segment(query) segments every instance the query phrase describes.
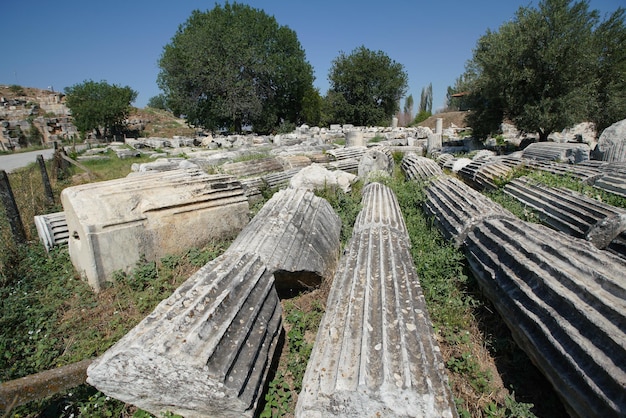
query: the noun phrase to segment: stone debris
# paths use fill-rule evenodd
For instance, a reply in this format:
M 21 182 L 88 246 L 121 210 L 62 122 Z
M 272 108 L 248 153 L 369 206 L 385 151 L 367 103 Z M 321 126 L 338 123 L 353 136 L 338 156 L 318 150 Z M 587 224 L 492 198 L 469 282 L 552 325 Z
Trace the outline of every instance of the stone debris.
M 404 157 L 401 163 L 401 167 L 407 179 L 417 181 L 424 181 L 432 177 L 442 175 L 443 172 L 439 165 L 432 159 L 412 154 L 409 154 Z
M 360 160 L 356 158 L 347 158 L 339 160 L 336 161 L 332 161 L 324 165 L 330 170 L 339 170 L 357 175 L 358 171 Z
M 415 271 L 410 251 L 410 241 L 394 194 L 390 189 L 377 183 L 371 183 L 364 189 L 362 210 L 357 219 L 351 240 L 340 261 L 327 302 L 327 308 L 321 323 L 303 382 L 303 388 L 298 398 L 295 417 L 362 417 L 366 416 L 403 417 L 425 416 L 456 417 L 457 413 L 439 348 L 434 336 L 418 277 Z
M 87 370 L 87 382 L 106 394 L 159 416 L 167 412 L 182 415 L 188 418 L 212 416 L 229 417 L 252 417 L 262 396 L 267 375 L 282 328 L 281 306 L 274 284 L 274 278 L 257 255 L 228 251 L 221 256 L 204 266 L 177 289 L 171 296 L 160 303 L 155 310 L 93 363 Z
M 535 142 L 526 147 L 523 152 L 523 157 L 527 159 L 547 160 L 550 161 L 564 162 L 574 164 L 589 160 L 591 151 L 589 145 L 582 143 L 567 143 L 545 142 Z
M 285 188 L 289 184 L 290 180 L 302 170 L 302 168 L 294 168 L 289 170 L 273 172 L 265 175 L 261 177 L 262 180 L 265 186 L 269 189 Z
M 432 216 L 446 239 L 453 240 L 457 246 L 461 246 L 468 233 L 478 224 L 486 219 L 497 218 L 516 218 L 513 214 L 503 208 L 484 195 L 473 189 L 461 181 L 449 176 L 444 175 L 433 179 L 428 185 L 426 191 L 427 199 L 424 205 L 427 215 Z
M 66 218 L 64 212 L 58 212 L 54 213 L 34 216 L 34 221 L 40 240 L 48 252 L 53 247 L 67 244 L 69 239 L 69 232 Z
M 295 288 L 309 288 L 318 286 L 324 277 L 330 277 L 338 258 L 340 242 L 341 220 L 326 200 L 316 196 L 312 192 L 305 189 L 286 189 L 277 192 L 261 209 L 248 225 L 244 228 L 231 245 L 229 251 L 247 252 L 259 255 L 264 263 L 276 278 L 276 284 L 279 290 Z
M 354 146 L 350 147 L 345 147 L 329 150 L 325 152 L 335 161 L 338 161 L 348 159 L 354 159 L 359 160 L 364 155 L 367 150 L 366 146 Z
M 585 195 L 567 189 L 550 187 L 535 183 L 523 177 L 514 180 L 507 184 L 504 189 L 505 193 L 517 199 L 525 205 L 537 211 L 541 222 L 555 229 L 570 235 L 587 240 L 600 249 L 607 248 L 618 236 L 626 231 L 626 211 L 585 196 Z M 621 255 L 626 257 L 626 253 Z
M 611 193 L 624 197 L 626 197 L 626 173 L 606 173 L 599 177 L 593 182 L 593 186 Z
M 240 182 L 227 175 L 209 175 L 199 170 L 174 170 L 146 174 L 119 179 L 70 187 L 63 190 L 61 198 L 70 234 L 68 245 L 72 262 L 77 271 L 86 276 L 91 287 L 98 291 L 105 282 L 112 279 L 112 274 L 119 270 L 129 272 L 143 256 L 147 260 L 156 260 L 168 254 L 175 254 L 192 247 L 202 247 L 212 240 L 235 235 L 248 223 L 248 202 Z
M 322 164 L 313 164 L 304 168 L 291 178 L 289 184 L 289 188 L 302 188 L 313 191 L 328 188 L 333 189 L 338 188 L 347 194 L 351 189 L 352 184 L 357 180 L 357 176 L 341 170 L 336 170 L 332 171 L 327 169 Z
M 470 267 L 481 287 L 494 304 L 518 343 L 552 384 L 572 416 L 623 416 L 626 412 L 626 398 L 624 394 L 626 379 L 626 285 L 623 279 L 626 268 L 626 261 L 596 248 L 589 243 L 539 225 L 524 222 L 518 219 L 487 219 L 477 225 L 466 237 L 465 248 Z

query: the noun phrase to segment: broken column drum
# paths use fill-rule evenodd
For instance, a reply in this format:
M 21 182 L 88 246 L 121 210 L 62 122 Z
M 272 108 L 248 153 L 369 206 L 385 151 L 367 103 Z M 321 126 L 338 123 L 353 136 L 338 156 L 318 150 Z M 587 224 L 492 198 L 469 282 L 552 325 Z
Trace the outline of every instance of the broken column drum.
M 401 167 L 405 175 L 408 180 L 424 181 L 434 176 L 438 176 L 443 174 L 443 172 L 439 165 L 432 159 L 415 155 L 406 155 L 401 162 Z
M 212 240 L 234 236 L 248 223 L 248 203 L 241 184 L 231 176 L 219 175 L 208 175 L 200 170 L 172 170 L 66 188 L 62 192 L 61 197 L 70 233 L 69 248 L 71 259 L 77 271 L 85 275 L 93 289 L 98 291 L 116 270 L 130 271 L 143 256 L 147 260 L 156 260 L 168 254 L 175 254 L 192 247 L 202 247 Z
M 296 407 L 296 417 L 318 418 L 334 416 L 349 417 L 379 416 L 384 417 L 410 417 L 419 416 L 456 417 L 456 411 L 439 348 L 435 339 L 422 292 L 410 252 L 410 242 L 395 196 L 390 189 L 377 183 L 372 183 L 364 188 L 363 209 L 357 218 L 352 238 L 340 261 L 327 302 L 327 309 L 321 322 Z
M 275 289 L 273 277 L 257 255 L 228 251 L 203 267 L 178 288 L 171 296 L 160 303 L 153 312 L 149 315 L 89 367 L 87 382 L 108 395 L 139 407 L 157 416 L 169 411 L 189 418 L 210 416 L 231 417 L 250 417 L 254 415 L 267 375 L 281 330 L 281 305 Z
M 555 229 L 576 237 L 585 239 L 598 248 L 603 249 L 609 246 L 613 240 L 626 230 L 626 211 L 587 197 L 582 194 L 563 188 L 555 188 L 533 183 L 530 179 L 523 177 L 512 181 L 505 186 L 504 192 L 537 211 L 538 211 L 541 222 Z
M 336 265 L 340 248 L 341 220 L 326 200 L 303 188 L 281 190 L 272 197 L 235 239 L 229 250 L 250 252 L 260 256 L 271 272 L 275 274 L 277 286 L 279 290 L 319 285 L 324 277 L 330 277 Z

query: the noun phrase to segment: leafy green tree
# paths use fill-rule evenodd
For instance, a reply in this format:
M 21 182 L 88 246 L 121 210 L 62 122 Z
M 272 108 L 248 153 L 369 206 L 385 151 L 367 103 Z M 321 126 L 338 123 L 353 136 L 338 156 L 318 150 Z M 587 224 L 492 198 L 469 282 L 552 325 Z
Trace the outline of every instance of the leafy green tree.
M 147 103 L 147 107 L 153 108 L 156 109 L 166 110 L 168 109 L 167 104 L 167 99 L 165 95 L 164 94 L 160 94 L 150 98 Z
M 469 93 L 475 75 L 467 72 L 457 78 L 454 85 L 447 88 L 446 101 L 446 106 L 448 110 L 452 111 L 467 110 L 466 96 L 456 97 L 454 95 L 461 94 L 467 95 Z
M 610 43 L 607 38 L 617 34 L 624 37 L 623 14 L 619 9 L 608 22 L 599 26 L 598 11 L 589 11 L 587 1 L 574 2 L 567 0 L 544 0 L 539 3 L 538 8 L 522 7 L 517 11 L 514 19 L 504 24 L 495 32 L 489 31 L 478 40 L 473 57 L 468 63 L 467 73 L 476 75 L 469 100 L 472 111 L 468 119 L 476 135 L 482 136 L 498 130 L 503 118 L 510 119 L 521 131 L 538 133 L 540 140 L 546 140 L 550 133 L 564 129 L 593 116 L 599 92 L 612 96 L 609 90 L 616 85 L 609 81 L 616 75 L 620 81 L 616 84 L 624 86 L 623 59 L 623 44 Z M 605 83 L 607 87 L 600 87 L 598 72 L 599 68 L 606 70 Z M 619 49 L 621 57 L 614 60 L 607 55 Z M 612 100 L 606 97 L 605 103 Z
M 104 128 L 104 135 L 120 133 L 131 109 L 131 103 L 137 98 L 137 93 L 128 86 L 109 85 L 106 81 L 95 82 L 90 79 L 81 83 L 65 88 L 66 104 L 71 111 L 74 123 L 79 131 L 84 133 L 95 129 L 99 138 L 102 134 L 100 128 Z
M 205 12 L 194 10 L 186 23 L 180 27 L 169 44 L 165 46 L 159 64 L 161 70 L 158 77 L 158 84 L 166 94 L 168 106 L 177 114 L 184 115 L 190 124 L 211 129 L 226 128 L 241 131 L 243 126 L 251 125 L 255 132 L 267 132 L 280 125 L 282 121 L 298 123 L 304 119 L 304 99 L 312 90 L 313 72 L 294 31 L 285 26 L 279 26 L 275 19 L 264 12 L 239 3 L 226 4 Z
M 408 77 L 402 65 L 392 60 L 382 51 L 373 51 L 361 46 L 348 55 L 342 52 L 333 62 L 328 77 L 331 85 L 328 94 L 329 98 L 327 104 L 330 110 L 330 117 L 337 123 L 352 123 L 358 125 L 379 125 L 388 124 L 391 118 L 399 108 L 399 102 L 406 92 L 408 84 Z

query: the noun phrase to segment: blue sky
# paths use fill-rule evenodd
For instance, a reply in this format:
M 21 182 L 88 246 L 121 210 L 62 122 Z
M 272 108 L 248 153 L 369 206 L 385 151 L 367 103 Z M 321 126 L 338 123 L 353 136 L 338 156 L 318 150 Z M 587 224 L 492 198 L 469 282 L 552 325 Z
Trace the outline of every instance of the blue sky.
M 144 107 L 149 98 L 160 93 L 156 83 L 159 56 L 180 25 L 185 23 L 193 10 L 208 11 L 221 1 L 177 0 L 109 0 L 105 1 L 75 0 L 0 0 L 3 39 L 1 43 L 0 84 L 42 88 L 52 87 L 57 91 L 86 80 L 102 81 L 130 87 L 139 93 L 134 106 Z M 433 88 L 433 111 L 442 108 L 445 103 L 446 90 L 464 70 L 479 37 L 489 29 L 496 30 L 503 23 L 513 18 L 519 6 L 535 6 L 539 1 L 523 0 L 399 0 L 389 3 L 381 1 L 303 0 L 239 0 L 275 17 L 279 25 L 287 26 L 295 31 L 315 74 L 315 85 L 324 96 L 329 86 L 327 75 L 332 62 L 342 51 L 348 53 L 362 45 L 371 50 L 382 51 L 395 61 L 402 64 L 409 78 L 409 90 L 418 105 L 421 89 L 432 82 Z M 626 4 L 626 0 L 589 0 L 589 6 L 605 16 Z

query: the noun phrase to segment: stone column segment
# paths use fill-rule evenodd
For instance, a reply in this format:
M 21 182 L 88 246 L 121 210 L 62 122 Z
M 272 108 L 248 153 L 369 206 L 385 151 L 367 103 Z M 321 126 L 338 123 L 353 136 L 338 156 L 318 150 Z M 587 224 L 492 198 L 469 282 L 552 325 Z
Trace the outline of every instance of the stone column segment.
M 626 261 L 596 248 L 589 243 L 539 225 L 525 222 L 518 219 L 486 219 L 477 225 L 467 236 L 465 249 L 470 267 L 482 288 L 511 330 L 515 339 L 552 384 L 563 400 L 571 416 L 624 416 L 626 412 L 626 400 L 624 389 L 626 385 L 626 285 L 624 279 Z
M 433 159 L 411 154 L 404 157 L 401 163 L 401 167 L 407 179 L 418 181 L 425 181 L 432 177 L 442 175 L 443 171 Z
M 585 239 L 598 248 L 603 249 L 609 246 L 614 239 L 626 230 L 626 211 L 620 209 L 564 188 L 555 188 L 534 183 L 530 179 L 521 177 L 512 181 L 505 186 L 504 192 L 535 210 L 538 211 L 540 220 L 545 224 L 555 229 L 576 237 Z
M 314 273 L 310 275 L 302 275 L 297 280 L 311 280 L 317 278 L 317 283 L 307 283 L 315 286 L 324 277 L 331 277 L 338 259 L 340 244 L 341 220 L 326 200 L 303 188 L 281 190 L 272 197 L 242 231 L 231 245 L 228 251 L 242 251 L 258 254 L 273 274 L 278 274 L 277 283 L 279 287 L 290 286 L 290 283 L 281 283 L 283 278 L 290 279 L 282 273 Z
M 424 205 L 426 213 L 434 218 L 446 239 L 452 239 L 457 246 L 461 245 L 467 234 L 479 223 L 486 219 L 493 218 L 516 218 L 513 214 L 461 181 L 449 176 L 440 176 L 430 182 L 426 190 L 427 198 Z
M 356 221 L 352 238 L 340 261 L 327 302 L 327 308 L 319 329 L 296 408 L 296 417 L 361 417 L 365 416 L 406 417 L 422 416 L 453 417 L 457 415 L 439 348 L 435 339 L 422 292 L 410 252 L 410 244 L 402 216 L 395 197 L 390 189 L 377 183 L 372 183 L 364 188 L 363 207 Z
M 275 289 L 273 277 L 258 256 L 234 251 L 228 251 L 221 256 L 204 266 L 184 283 L 149 315 L 89 367 L 87 382 L 108 395 L 139 407 L 159 417 L 167 411 L 189 417 L 253 417 L 258 401 L 263 393 L 263 387 L 281 330 L 281 305 Z

